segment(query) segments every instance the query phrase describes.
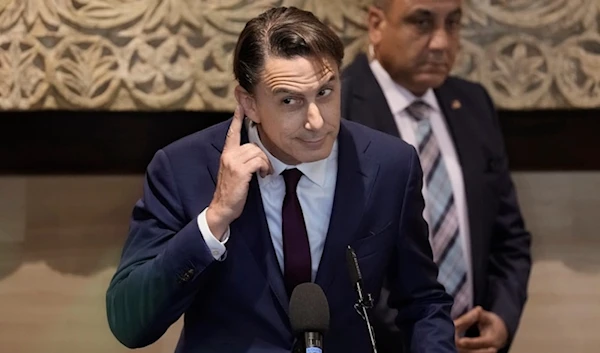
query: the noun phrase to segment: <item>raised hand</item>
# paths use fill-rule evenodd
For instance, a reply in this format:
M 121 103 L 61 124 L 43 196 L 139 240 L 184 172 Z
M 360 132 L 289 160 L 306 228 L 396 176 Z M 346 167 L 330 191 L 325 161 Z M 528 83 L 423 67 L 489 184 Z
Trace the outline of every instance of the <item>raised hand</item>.
M 265 153 L 256 145 L 251 143 L 241 144 L 241 132 L 244 116 L 243 108 L 238 104 L 228 131 L 220 161 L 219 173 L 215 192 L 206 214 L 208 226 L 215 237 L 220 240 L 230 224 L 240 216 L 245 204 L 251 179 L 255 172 L 259 172 L 262 177 L 272 173 L 272 167 Z

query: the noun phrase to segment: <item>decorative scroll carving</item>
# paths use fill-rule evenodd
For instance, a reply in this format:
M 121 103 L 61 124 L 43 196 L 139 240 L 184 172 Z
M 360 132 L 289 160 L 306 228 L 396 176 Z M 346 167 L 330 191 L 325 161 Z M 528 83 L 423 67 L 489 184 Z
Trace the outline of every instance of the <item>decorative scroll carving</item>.
M 463 43 L 475 44 L 464 46 L 461 61 L 467 59 L 478 66 L 479 70 L 465 71 L 464 63 L 457 65 L 456 74 L 481 82 L 489 91 L 498 106 L 509 109 L 582 108 L 600 108 L 599 73 L 594 67 L 600 68 L 600 3 L 596 0 L 545 0 L 541 1 L 519 0 L 466 0 Z
M 501 38 L 487 49 L 486 58 L 482 65 L 484 69 L 481 78 L 489 90 L 491 95 L 495 97 L 497 104 L 509 108 L 533 107 L 540 98 L 547 93 L 552 82 L 551 67 L 551 56 L 550 49 L 534 37 L 523 35 L 508 35 Z
M 273 6 L 297 6 L 311 11 L 330 25 L 343 39 L 347 51 L 346 64 L 359 52 L 365 49 L 365 10 L 371 0 L 46 0 L 0 0 L 0 109 L 57 109 L 158 110 L 189 109 L 230 111 L 234 108 L 233 89 L 235 85 L 231 71 L 232 52 L 239 33 L 248 19 Z M 466 0 L 462 48 L 454 74 L 485 84 L 498 106 L 509 109 L 524 109 L 577 107 L 581 108 L 600 107 L 600 5 L 597 0 L 510 0 Z

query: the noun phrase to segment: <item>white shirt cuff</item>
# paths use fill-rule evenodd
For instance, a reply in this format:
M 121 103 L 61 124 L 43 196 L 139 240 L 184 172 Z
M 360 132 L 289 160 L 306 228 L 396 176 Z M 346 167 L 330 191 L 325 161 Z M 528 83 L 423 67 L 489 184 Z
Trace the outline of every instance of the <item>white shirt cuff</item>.
M 227 229 L 221 241 L 218 240 L 210 230 L 206 218 L 206 214 L 208 207 L 203 212 L 198 215 L 197 220 L 198 226 L 207 246 L 216 260 L 223 261 L 226 256 L 226 249 L 225 244 L 229 238 L 230 232 L 229 226 Z

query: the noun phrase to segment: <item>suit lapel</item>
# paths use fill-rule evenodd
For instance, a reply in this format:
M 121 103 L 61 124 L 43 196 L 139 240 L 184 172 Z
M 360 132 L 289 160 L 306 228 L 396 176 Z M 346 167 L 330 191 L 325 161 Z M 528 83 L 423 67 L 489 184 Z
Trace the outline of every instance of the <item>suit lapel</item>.
M 359 54 L 352 65 L 348 69 L 348 80 L 352 81 L 350 85 L 347 85 L 352 92 L 346 92 L 347 95 L 352 95 L 352 99 L 347 99 L 351 103 L 343 113 L 350 120 L 357 121 L 375 129 L 398 137 L 399 133 L 392 113 L 390 110 L 384 94 L 375 77 L 370 67 L 368 59 L 365 54 Z
M 471 243 L 471 253 L 473 278 L 479 278 L 479 272 L 483 265 L 483 261 L 480 257 L 476 256 L 482 246 L 481 232 L 482 226 L 482 219 L 481 210 L 485 209 L 485 205 L 482 204 L 480 195 L 482 194 L 483 182 L 480 177 L 479 162 L 482 158 L 481 153 L 481 148 L 478 144 L 473 131 L 471 122 L 473 118 L 470 114 L 468 107 L 463 104 L 449 84 L 447 82 L 438 89 L 435 92 L 445 117 L 451 135 L 455 145 L 460 162 L 463 175 L 468 213 L 470 237 Z M 475 293 L 479 292 L 476 287 Z M 476 280 L 474 285 L 478 285 Z
M 346 247 L 354 237 L 362 219 L 365 206 L 368 202 L 379 167 L 377 163 L 367 158 L 364 153 L 368 147 L 369 141 L 363 140 L 356 134 L 352 134 L 342 121 L 338 141 L 338 171 L 332 213 L 324 248 L 315 282 L 321 286 L 326 293 L 341 265 L 345 269 L 345 255 Z
M 289 299 L 286 292 L 283 278 L 278 261 L 276 257 L 270 235 L 257 178 L 255 174 L 250 182 L 247 200 L 244 209 L 240 217 L 232 223 L 230 227 L 231 233 L 244 240 L 248 247 L 249 252 L 264 275 L 283 310 L 287 313 L 289 305 Z M 220 157 L 225 139 L 225 130 L 222 135 L 214 139 L 213 144 L 217 152 L 208 167 L 214 183 L 216 184 L 220 162 Z M 247 131 L 244 125 L 242 129 L 241 144 L 248 143 Z
M 288 314 L 289 300 L 288 295 L 286 291 L 282 272 L 274 250 L 267 222 L 257 178 L 255 174 L 252 179 L 249 190 L 247 201 L 242 215 L 232 227 L 232 231 L 238 233 L 247 243 L 249 249 L 259 267 L 265 274 L 271 288 L 283 310 Z

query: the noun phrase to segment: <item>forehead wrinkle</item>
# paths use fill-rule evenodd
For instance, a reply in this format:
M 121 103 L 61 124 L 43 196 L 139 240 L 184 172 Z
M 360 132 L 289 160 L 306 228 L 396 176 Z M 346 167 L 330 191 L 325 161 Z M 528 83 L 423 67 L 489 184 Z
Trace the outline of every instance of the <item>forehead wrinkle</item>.
M 320 72 L 312 72 L 310 76 L 309 76 L 285 69 L 277 70 L 273 72 L 265 73 L 265 77 L 264 82 L 268 89 L 274 91 L 279 88 L 284 89 L 300 89 L 310 87 L 319 87 L 323 84 L 328 82 L 333 72 L 330 68 L 324 66 Z M 277 87 L 279 86 L 285 86 L 283 87 Z

